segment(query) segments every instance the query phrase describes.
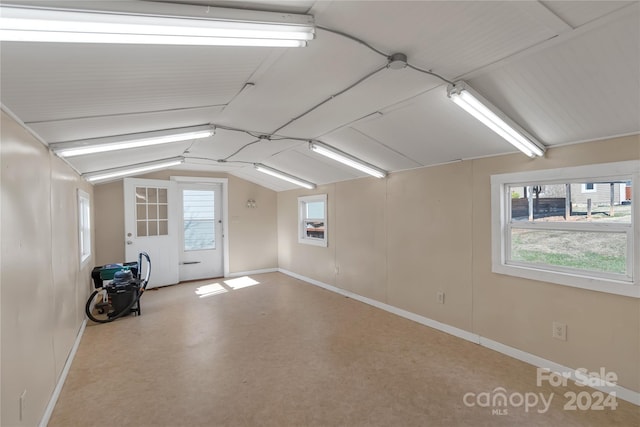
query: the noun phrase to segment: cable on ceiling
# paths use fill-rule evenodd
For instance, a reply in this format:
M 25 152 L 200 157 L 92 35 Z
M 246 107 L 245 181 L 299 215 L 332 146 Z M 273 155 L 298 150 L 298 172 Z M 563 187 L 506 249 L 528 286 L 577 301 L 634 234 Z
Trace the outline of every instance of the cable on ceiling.
M 374 47 L 369 44 L 363 40 L 344 32 L 338 30 L 330 29 L 331 28 L 316 25 L 316 28 L 347 38 L 365 46 L 376 53 L 387 58 L 389 55 Z
M 344 89 L 330 96 L 324 100 L 297 116 L 292 119 L 272 132 L 274 134 L 296 121 L 315 110 L 326 103 L 339 96 L 343 94 L 368 79 L 379 72 L 387 68 L 388 64 L 385 65 L 369 73 Z
M 425 70 L 412 65 L 408 63 L 407 62 L 407 67 L 408 67 L 419 72 L 427 74 L 436 77 L 449 84 L 453 84 L 453 82 L 445 78 L 440 75 L 429 70 Z
M 330 101 L 352 89 L 381 71 L 388 68 L 398 55 L 402 55 L 402 60 L 406 63 L 406 67 L 425 74 L 433 76 L 448 84 L 453 84 L 453 82 L 430 70 L 425 70 L 417 67 L 405 61 L 407 56 L 400 54 L 394 54 L 390 55 L 374 47 L 363 40 L 344 32 L 317 25 L 316 28 L 332 33 L 351 40 L 364 46 L 379 55 L 384 57 L 387 61 L 385 65 L 374 70 L 340 91 L 330 96 L 287 122 L 269 134 L 265 134 L 227 126 L 219 125 L 213 125 L 217 128 L 230 131 L 242 132 L 257 139 L 242 146 L 234 152 L 226 157 L 221 159 L 216 159 L 196 157 L 184 157 L 186 158 L 208 160 L 220 163 L 233 163 L 252 164 L 251 162 L 237 161 L 230 161 L 229 159 L 251 146 L 264 140 L 273 141 L 277 141 L 289 139 L 295 141 L 308 142 L 310 139 L 283 136 L 281 135 L 277 138 L 273 138 L 278 132 Z M 271 157 L 279 154 L 286 150 L 282 150 L 270 156 Z M 189 153 L 190 146 L 183 154 Z M 245 85 L 236 96 L 245 89 Z
M 233 161 L 235 160 L 221 162 L 219 159 L 209 158 L 210 157 L 189 156 L 184 156 L 183 155 L 184 159 L 203 160 L 215 162 L 220 163 L 241 164 L 248 164 L 252 165 L 256 162 L 238 161 Z
M 250 146 L 260 142 L 263 140 L 259 139 L 256 139 L 258 140 L 253 141 L 242 146 L 233 153 L 226 157 L 222 159 L 218 160 L 218 162 L 225 162 L 230 158 L 234 156 Z
M 408 67 L 416 71 L 433 76 L 443 81 L 448 84 L 453 84 L 453 82 L 432 71 L 419 68 L 406 62 L 406 55 L 397 53 L 390 55 L 374 47 L 363 40 L 344 32 L 317 25 L 316 28 L 344 37 L 363 45 L 377 54 L 382 56 L 387 60 L 387 64 L 366 75 L 346 88 L 332 95 L 289 121 L 272 132 L 273 135 L 328 102 L 350 90 L 377 73 L 387 68 L 396 68 L 392 66 L 400 55 L 402 58 L 402 62 Z
M 344 32 L 336 30 L 321 26 L 316 26 L 316 28 L 344 37 L 356 42 L 365 46 L 374 52 L 388 59 L 390 59 L 392 55 L 390 55 L 374 47 L 368 43 L 363 40 Z M 452 81 L 449 80 L 436 73 L 435 73 L 430 70 L 425 70 L 412 65 L 407 62 L 407 67 L 420 72 L 433 76 L 440 79 L 448 84 L 452 84 Z

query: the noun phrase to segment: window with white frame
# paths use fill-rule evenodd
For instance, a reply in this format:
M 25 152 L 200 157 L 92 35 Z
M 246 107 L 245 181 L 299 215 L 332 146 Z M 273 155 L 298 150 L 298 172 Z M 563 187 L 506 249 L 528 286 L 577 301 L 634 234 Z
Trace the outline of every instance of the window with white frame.
M 326 247 L 328 234 L 327 223 L 327 194 L 298 197 L 298 239 L 299 243 L 309 244 Z
M 90 217 L 91 211 L 89 194 L 79 189 L 78 190 L 78 207 L 79 211 L 78 218 L 79 242 L 80 256 L 80 262 L 83 263 L 88 260 L 91 255 L 91 238 Z
M 614 163 L 548 170 L 497 175 L 491 176 L 492 196 L 492 265 L 494 272 L 611 293 L 640 297 L 638 256 L 640 245 L 633 232 L 640 222 L 638 208 L 632 203 L 638 193 L 640 161 L 627 161 Z M 627 186 L 634 190 L 634 197 L 627 197 Z

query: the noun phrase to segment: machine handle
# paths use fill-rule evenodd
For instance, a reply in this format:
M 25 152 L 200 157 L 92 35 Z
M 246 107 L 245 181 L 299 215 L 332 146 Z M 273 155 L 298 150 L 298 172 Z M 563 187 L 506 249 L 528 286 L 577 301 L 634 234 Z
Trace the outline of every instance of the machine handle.
M 145 279 L 141 282 L 143 290 L 144 288 L 145 290 L 150 277 L 151 267 L 151 263 L 149 255 L 145 252 L 141 252 L 139 253 L 138 264 L 138 274 L 140 279 L 142 268 L 142 257 L 146 258 L 147 264 L 146 274 Z

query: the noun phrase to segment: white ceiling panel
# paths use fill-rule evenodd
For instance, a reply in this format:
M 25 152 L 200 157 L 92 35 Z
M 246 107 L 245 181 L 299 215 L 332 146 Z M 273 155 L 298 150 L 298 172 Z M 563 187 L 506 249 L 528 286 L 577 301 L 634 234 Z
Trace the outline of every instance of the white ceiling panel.
M 613 12 L 632 3 L 631 1 L 577 1 L 576 0 L 570 1 L 562 0 L 564 1 L 542 1 L 541 3 L 574 28 L 577 28 L 598 18 Z
M 536 2 L 432 1 L 378 1 L 366 2 L 366 8 L 359 2 L 333 2 L 316 16 L 316 23 L 334 29 L 339 29 L 364 40 L 375 47 L 387 53 L 402 52 L 408 55 L 409 62 L 417 66 L 427 68 L 451 79 L 506 57 L 556 35 L 563 30 L 556 17 Z M 546 13 L 546 20 L 541 17 Z
M 325 99 L 349 86 L 362 76 L 386 63 L 385 59 L 354 42 L 329 33 L 321 33 L 305 49 L 291 49 L 284 51 L 279 59 L 269 69 L 262 72 L 256 80 L 250 79 L 255 85 L 246 95 L 242 94 L 232 102 L 222 115 L 221 124 L 244 128 L 259 129 L 265 132 L 272 132 L 292 119 Z M 314 136 L 303 130 L 299 135 L 291 133 L 288 127 L 282 131 L 282 135 L 309 137 Z
M 376 139 L 424 165 L 433 165 L 463 159 L 516 151 L 513 147 L 476 120 L 469 121 L 469 115 L 447 98 L 444 87 L 439 87 L 412 100 L 409 108 L 400 108 L 385 114 L 379 119 L 352 126 L 368 135 L 376 135 Z
M 197 157 L 202 157 L 214 160 L 224 159 L 245 145 L 257 139 L 243 132 L 234 131 L 216 128 L 213 137 L 196 140 L 188 147 L 188 153 L 184 156 Z
M 408 68 L 399 70 L 385 69 L 374 75 L 346 93 L 336 97 L 285 128 L 282 133 L 300 137 L 318 137 L 341 126 L 347 125 L 355 120 L 397 103 L 441 84 L 442 82 L 434 77 Z M 384 66 L 385 62 L 381 61 L 374 68 L 361 72 L 362 77 L 378 67 Z
M 261 140 L 244 132 L 228 130 L 217 128 L 213 137 L 194 141 L 188 148 L 188 153 L 184 153 L 185 157 L 207 159 L 212 162 L 220 160 L 224 160 L 230 164 L 239 163 L 254 163 L 261 162 L 275 155 L 280 152 L 285 151 L 302 143 L 288 139 L 284 140 Z
M 4 103 L 25 122 L 83 118 L 117 114 L 155 112 L 191 107 L 207 107 L 225 104 L 238 92 L 254 70 L 269 53 L 269 49 L 248 48 L 233 50 L 222 47 L 83 44 L 2 42 L 0 54 L 2 62 L 2 98 Z
M 232 164 L 224 163 L 226 164 L 221 164 L 204 160 L 196 159 L 186 159 L 185 162 L 180 165 L 172 167 L 172 169 L 186 170 L 199 171 L 206 170 L 207 172 L 218 173 L 216 172 L 226 173 L 230 173 L 243 168 L 245 165 Z
M 549 145 L 603 138 L 609 136 L 640 132 L 640 8 L 635 7 L 628 10 L 624 17 L 588 32 L 582 36 L 571 39 L 507 65 L 470 81 L 471 85 L 545 143 Z
M 279 179 L 257 171 L 253 166 L 247 166 L 235 169 L 229 173 L 237 177 L 254 183 L 275 191 L 284 191 L 299 188 L 297 185 Z
M 444 81 L 412 69 L 385 70 L 340 93 L 387 62 L 387 54 L 406 53 L 410 64 L 439 73 L 449 80 L 463 75 L 474 88 L 547 145 L 606 138 L 623 134 L 640 133 L 640 2 L 611 1 L 369 1 L 255 0 L 251 1 L 175 0 L 176 8 L 156 2 L 92 2 L 79 0 L 65 3 L 80 7 L 145 9 L 151 11 L 173 10 L 177 15 L 190 15 L 190 4 L 230 7 L 292 13 L 311 13 L 320 27 L 308 47 L 299 49 L 28 43 L 2 42 L 0 49 L 0 102 L 48 143 L 207 124 L 218 125 L 215 136 L 207 139 L 68 159 L 80 171 L 87 172 L 183 155 L 189 158 L 179 169 L 230 173 L 280 192 L 296 186 L 254 171 L 253 164 L 257 161 L 320 185 L 361 177 L 362 173 L 310 152 L 305 141 L 276 140 L 278 136 L 318 139 L 391 172 L 452 161 L 515 152 L 513 148 L 447 99 Z M 301 115 L 270 140 L 246 146 L 262 134 L 270 134 Z M 222 126 L 244 129 L 249 133 L 225 130 Z M 306 115 L 306 111 L 326 100 L 324 104 Z M 39 4 L 60 5 L 58 0 Z M 323 26 L 349 35 L 326 31 Z M 254 85 L 241 91 L 248 81 Z
M 102 137 L 114 135 L 114 130 L 124 135 L 126 134 L 201 125 L 212 123 L 223 107 L 207 107 L 203 108 L 184 109 L 152 113 L 130 114 L 120 114 L 79 119 L 25 123 L 47 142 L 51 143 Z
M 323 137 L 322 141 L 332 146 L 357 157 L 387 171 L 392 171 L 409 169 L 423 166 L 422 164 L 394 149 L 375 139 L 361 131 L 353 127 L 346 127 Z
M 272 167 L 286 172 L 319 185 L 362 177 L 367 175 L 320 155 L 311 153 L 307 146 L 301 146 L 289 151 L 284 152 L 270 159 L 265 164 Z
M 126 153 L 121 151 L 114 151 L 87 155 L 69 158 L 68 159 L 80 173 L 85 173 L 126 166 L 132 164 L 142 163 L 179 156 L 189 147 L 190 142 L 180 142 L 178 143 L 165 144 L 152 147 L 135 148 L 126 150 Z

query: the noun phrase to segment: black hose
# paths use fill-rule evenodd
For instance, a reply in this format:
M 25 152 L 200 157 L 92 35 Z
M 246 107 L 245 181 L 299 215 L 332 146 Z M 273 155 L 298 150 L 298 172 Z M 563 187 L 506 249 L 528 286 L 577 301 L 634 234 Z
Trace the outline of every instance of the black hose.
M 96 289 L 90 296 L 85 306 L 85 313 L 89 319 L 97 323 L 109 323 L 125 315 L 130 313 L 132 308 L 138 303 L 147 286 L 150 277 L 151 263 L 149 255 L 145 252 L 139 252 L 138 262 L 137 283 L 138 284 L 137 295 L 127 307 L 114 315 L 105 319 L 96 319 L 91 313 L 90 307 L 93 300 L 99 292 L 103 290 L 103 287 Z M 147 261 L 147 272 L 144 281 L 141 277 L 142 263 L 142 257 L 145 257 Z
M 108 323 L 113 321 L 131 312 L 131 310 L 140 299 L 142 292 L 138 292 L 138 294 L 127 307 L 114 315 L 105 319 L 98 319 L 93 316 L 90 309 L 91 303 L 95 297 L 103 288 L 98 288 L 92 293 L 87 302 L 85 307 L 85 311 L 89 319 L 97 323 Z

